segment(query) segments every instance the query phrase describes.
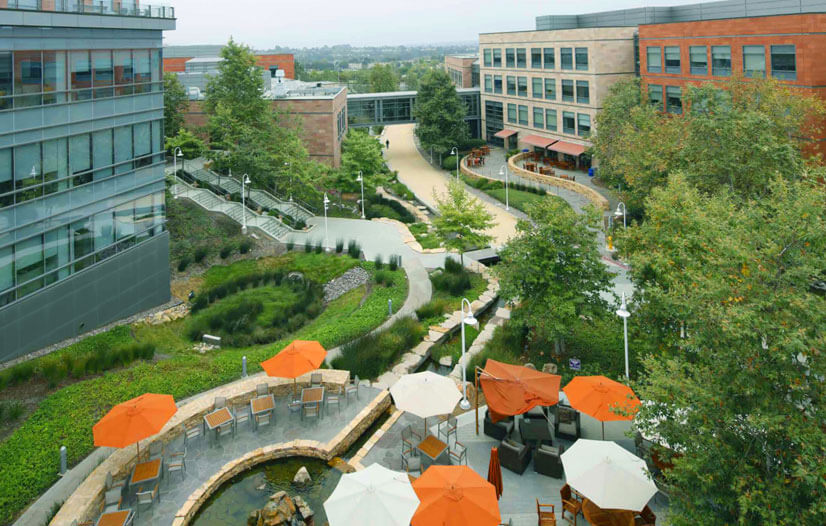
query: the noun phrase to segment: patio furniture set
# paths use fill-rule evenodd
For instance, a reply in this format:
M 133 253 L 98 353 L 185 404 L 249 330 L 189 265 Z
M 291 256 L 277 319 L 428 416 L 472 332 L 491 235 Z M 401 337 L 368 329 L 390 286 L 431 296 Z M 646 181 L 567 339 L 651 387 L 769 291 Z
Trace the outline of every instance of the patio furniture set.
M 424 437 L 410 425 L 406 426 L 402 431 L 402 443 L 401 460 L 402 468 L 407 472 L 423 472 L 433 465 L 467 465 L 467 447 L 457 440 L 457 421 L 455 417 L 449 416 L 438 424 L 437 435 L 427 433 Z
M 490 154 L 490 149 L 488 146 L 484 146 L 480 148 L 475 148 L 471 150 L 467 157 L 467 165 L 471 167 L 485 166 L 485 157 Z

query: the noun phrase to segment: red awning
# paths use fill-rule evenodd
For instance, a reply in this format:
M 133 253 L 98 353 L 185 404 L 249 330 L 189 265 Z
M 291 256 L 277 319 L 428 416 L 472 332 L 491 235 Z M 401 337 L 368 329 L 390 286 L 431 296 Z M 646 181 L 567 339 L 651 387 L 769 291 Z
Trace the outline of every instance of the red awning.
M 504 139 L 509 137 L 518 133 L 518 132 L 514 130 L 504 129 L 498 132 L 494 135 L 495 137 Z
M 551 145 L 558 141 L 555 139 L 551 139 L 544 137 L 536 135 L 528 135 L 520 139 L 523 142 L 535 146 L 542 148 L 547 148 Z
M 548 147 L 548 149 L 561 153 L 570 155 L 575 157 L 580 155 L 585 152 L 586 147 L 582 145 L 570 143 L 563 141 L 559 141 L 554 144 Z

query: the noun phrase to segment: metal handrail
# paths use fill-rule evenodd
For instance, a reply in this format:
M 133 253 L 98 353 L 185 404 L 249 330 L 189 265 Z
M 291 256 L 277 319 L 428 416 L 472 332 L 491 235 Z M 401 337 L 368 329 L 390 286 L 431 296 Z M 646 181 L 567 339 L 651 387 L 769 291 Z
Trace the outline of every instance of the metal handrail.
M 2 9 L 10 9 L 70 13 L 108 15 L 174 19 L 175 15 L 174 7 L 168 6 L 160 6 L 144 5 L 134 1 L 104 0 L 96 0 L 90 4 L 86 4 L 84 0 L 54 0 L 47 5 L 43 0 L 8 0 L 6 6 Z

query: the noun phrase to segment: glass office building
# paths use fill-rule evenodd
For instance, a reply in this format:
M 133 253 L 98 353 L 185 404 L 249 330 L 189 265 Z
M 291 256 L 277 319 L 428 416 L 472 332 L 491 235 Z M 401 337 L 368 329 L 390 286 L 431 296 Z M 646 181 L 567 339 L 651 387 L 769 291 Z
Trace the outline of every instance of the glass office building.
M 90 4 L 61 1 L 10 0 L 0 12 L 0 241 L 0 362 L 169 301 L 168 236 L 165 231 L 163 124 L 162 31 L 175 28 L 173 9 L 107 1 Z

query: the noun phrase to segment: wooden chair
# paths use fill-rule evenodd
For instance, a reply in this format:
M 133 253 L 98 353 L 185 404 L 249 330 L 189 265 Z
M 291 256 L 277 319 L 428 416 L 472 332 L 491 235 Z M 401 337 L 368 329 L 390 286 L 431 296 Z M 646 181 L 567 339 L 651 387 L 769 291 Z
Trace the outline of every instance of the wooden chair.
M 542 504 L 536 499 L 537 512 L 538 518 L 538 526 L 556 526 L 555 506 L 551 504 Z
M 449 456 L 451 464 L 456 465 L 460 465 L 463 463 L 467 466 L 467 448 L 460 442 L 456 441 L 453 448 L 449 448 Z
M 183 429 L 184 435 L 184 444 L 186 445 L 192 440 L 198 438 L 203 439 L 203 431 L 202 424 L 198 424 L 187 427 L 183 424 L 181 424 Z
M 655 526 L 656 522 L 656 516 L 647 504 L 640 513 L 637 519 L 636 526 Z
M 166 463 L 167 476 L 169 477 L 170 473 L 178 472 L 183 480 L 186 470 L 186 465 L 185 461 L 187 452 L 186 447 L 181 451 L 172 454 L 170 459 Z
M 158 483 L 155 483 L 154 488 L 149 491 L 140 491 L 141 487 L 136 494 L 136 512 L 140 513 L 139 512 L 142 505 L 149 505 L 150 507 L 154 504 L 156 500 L 159 500 L 159 490 Z
M 569 523 L 576 526 L 577 516 L 581 511 L 582 504 L 574 498 L 571 488 L 567 483 L 560 489 L 560 493 L 562 505 L 562 511 L 561 515 L 564 520 L 566 511 L 571 514 L 573 518 L 571 519 L 567 519 Z

